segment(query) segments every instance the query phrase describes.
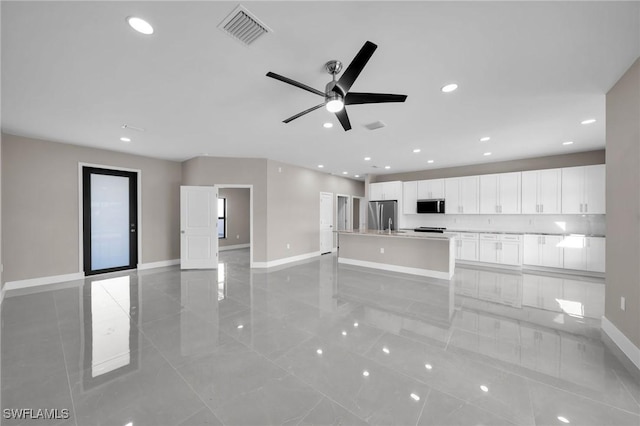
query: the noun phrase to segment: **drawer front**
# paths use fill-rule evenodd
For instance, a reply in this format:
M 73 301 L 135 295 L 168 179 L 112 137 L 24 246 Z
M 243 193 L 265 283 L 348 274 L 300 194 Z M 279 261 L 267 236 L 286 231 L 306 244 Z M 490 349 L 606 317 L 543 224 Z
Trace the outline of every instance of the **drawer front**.
M 499 235 L 497 234 L 480 234 L 480 240 L 483 240 L 496 241 L 499 239 Z
M 478 240 L 478 234 L 476 233 L 460 233 L 460 235 L 462 239 L 471 240 Z
M 518 242 L 522 241 L 522 235 L 515 235 L 509 234 L 505 234 L 500 236 L 500 240 L 503 241 L 511 241 Z

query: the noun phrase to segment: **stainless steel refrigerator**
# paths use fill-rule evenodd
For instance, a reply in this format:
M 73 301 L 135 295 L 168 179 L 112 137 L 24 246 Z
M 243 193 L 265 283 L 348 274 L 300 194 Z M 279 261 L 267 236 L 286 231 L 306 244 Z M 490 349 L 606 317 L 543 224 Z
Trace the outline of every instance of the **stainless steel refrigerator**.
M 385 231 L 391 229 L 392 231 L 397 230 L 397 200 L 386 200 L 384 201 L 370 201 L 368 209 L 368 229 L 374 230 Z

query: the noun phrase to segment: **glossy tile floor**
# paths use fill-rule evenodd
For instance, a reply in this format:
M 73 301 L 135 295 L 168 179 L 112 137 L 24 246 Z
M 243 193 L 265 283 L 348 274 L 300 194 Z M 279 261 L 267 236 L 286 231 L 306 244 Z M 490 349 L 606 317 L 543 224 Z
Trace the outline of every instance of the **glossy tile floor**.
M 451 282 L 338 265 L 333 255 L 265 272 L 248 268 L 248 250 L 222 251 L 219 271 L 186 271 L 170 268 L 102 276 L 86 280 L 8 293 L 2 305 L 2 410 L 13 409 L 53 409 L 70 411 L 68 420 L 4 420 L 2 424 L 116 425 L 120 426 L 228 424 L 232 425 L 307 424 L 476 425 L 640 425 L 640 386 L 637 378 L 627 371 L 601 340 L 599 319 L 603 313 L 604 287 L 602 281 L 457 267 L 455 279 Z

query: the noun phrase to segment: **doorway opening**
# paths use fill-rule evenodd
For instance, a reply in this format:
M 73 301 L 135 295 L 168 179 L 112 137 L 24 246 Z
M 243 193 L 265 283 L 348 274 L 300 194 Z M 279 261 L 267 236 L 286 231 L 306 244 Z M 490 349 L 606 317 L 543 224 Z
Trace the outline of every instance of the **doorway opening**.
M 348 195 L 338 194 L 336 196 L 336 223 L 338 231 L 342 231 L 351 229 L 351 214 L 350 210 L 351 204 L 350 199 L 352 198 Z
M 86 275 L 91 275 L 137 268 L 139 256 L 138 208 L 139 186 L 138 171 L 106 168 L 95 166 L 81 165 L 81 206 L 82 212 L 81 229 L 82 246 L 81 259 L 81 267 Z
M 333 199 L 333 193 L 320 192 L 320 253 L 324 254 L 332 252 L 334 245 L 333 224 L 334 220 Z
M 231 250 L 249 248 L 250 255 L 249 259 L 250 263 L 250 267 L 253 267 L 253 185 L 231 184 L 222 184 L 216 185 L 219 190 L 219 199 L 225 200 L 219 204 L 224 204 L 225 209 L 224 222 L 219 214 L 218 234 L 222 237 L 219 240 L 219 251 Z M 224 237 L 219 227 L 225 226 Z

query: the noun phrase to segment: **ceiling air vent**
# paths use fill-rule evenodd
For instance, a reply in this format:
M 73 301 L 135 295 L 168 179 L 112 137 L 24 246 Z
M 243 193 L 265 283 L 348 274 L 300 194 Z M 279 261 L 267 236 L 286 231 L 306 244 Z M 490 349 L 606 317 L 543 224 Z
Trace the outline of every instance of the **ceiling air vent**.
M 248 46 L 265 34 L 273 31 L 244 7 L 239 4 L 217 27 L 237 40 Z
M 381 121 L 377 121 L 365 125 L 365 127 L 369 129 L 370 130 L 374 130 L 382 128 L 386 126 L 387 125 L 383 122 Z

